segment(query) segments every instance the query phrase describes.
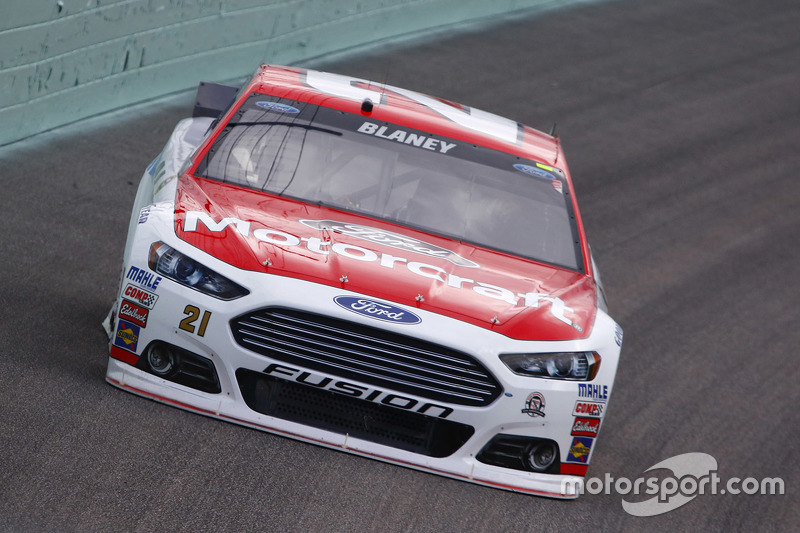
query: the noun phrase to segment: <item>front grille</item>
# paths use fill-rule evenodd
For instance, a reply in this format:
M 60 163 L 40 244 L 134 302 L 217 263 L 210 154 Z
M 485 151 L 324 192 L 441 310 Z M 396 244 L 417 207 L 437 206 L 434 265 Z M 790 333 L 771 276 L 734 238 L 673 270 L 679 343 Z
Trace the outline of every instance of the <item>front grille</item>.
M 238 369 L 236 374 L 241 392 L 246 404 L 253 410 L 263 414 L 306 425 L 432 457 L 447 457 L 463 445 L 474 433 L 474 427 L 463 424 L 354 398 L 338 393 L 279 379 L 247 369 Z
M 322 315 L 281 308 L 268 308 L 249 313 L 230 321 L 233 335 L 240 346 L 279 361 L 295 364 L 325 373 L 438 401 L 467 406 L 486 406 L 502 393 L 501 387 L 490 373 L 469 355 L 443 346 L 388 331 Z

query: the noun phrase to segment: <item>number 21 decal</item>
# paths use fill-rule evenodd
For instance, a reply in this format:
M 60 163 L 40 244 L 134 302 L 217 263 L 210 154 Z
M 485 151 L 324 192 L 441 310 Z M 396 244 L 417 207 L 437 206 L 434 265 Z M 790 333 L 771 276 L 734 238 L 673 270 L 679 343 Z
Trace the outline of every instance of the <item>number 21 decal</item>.
M 209 311 L 204 311 L 201 319 L 201 311 L 198 307 L 191 305 L 187 305 L 183 312 L 187 317 L 180 321 L 179 328 L 190 333 L 195 333 L 199 336 L 204 336 L 210 318 L 212 313 Z M 195 324 L 198 320 L 200 319 L 199 327 L 196 328 Z

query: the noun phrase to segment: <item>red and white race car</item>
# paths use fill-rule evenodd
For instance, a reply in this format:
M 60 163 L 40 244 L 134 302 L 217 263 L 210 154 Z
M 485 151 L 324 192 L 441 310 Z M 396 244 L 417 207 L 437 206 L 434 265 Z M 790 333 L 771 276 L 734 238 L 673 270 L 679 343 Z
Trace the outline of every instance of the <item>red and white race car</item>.
M 125 250 L 121 286 L 106 326 L 111 338 L 107 382 L 141 396 L 212 417 L 456 479 L 519 492 L 563 498 L 575 497 L 592 455 L 612 389 L 622 342 L 622 329 L 608 316 L 600 281 L 585 236 L 565 158 L 557 138 L 485 112 L 399 88 L 300 68 L 262 66 L 241 90 L 202 84 L 194 117 L 179 123 L 164 150 L 149 166 L 138 189 Z

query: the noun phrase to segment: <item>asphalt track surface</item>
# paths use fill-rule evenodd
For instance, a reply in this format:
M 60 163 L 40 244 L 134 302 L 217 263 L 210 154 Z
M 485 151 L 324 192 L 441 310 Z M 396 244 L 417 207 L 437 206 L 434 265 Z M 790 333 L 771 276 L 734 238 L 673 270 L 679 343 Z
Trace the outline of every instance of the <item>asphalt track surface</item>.
M 0 531 L 134 531 L 409 531 L 800 530 L 800 364 L 800 151 L 800 4 L 795 1 L 709 0 L 624 0 L 502 20 L 490 25 L 314 63 L 319 67 L 443 96 L 548 130 L 554 120 L 566 149 L 588 233 L 604 277 L 614 316 L 625 328 L 623 355 L 611 404 L 588 475 L 636 479 L 657 462 L 688 452 L 704 452 L 716 458 L 721 479 L 782 477 L 786 495 L 701 495 L 676 510 L 654 517 L 633 517 L 621 508 L 621 494 L 586 495 L 570 502 L 531 497 L 473 485 L 360 458 L 209 419 L 135 397 L 105 384 L 106 340 L 100 326 L 116 289 L 129 211 L 139 177 L 179 119 L 190 113 L 190 96 L 174 98 L 40 136 L 0 150 L 2 253 L 0 274 Z

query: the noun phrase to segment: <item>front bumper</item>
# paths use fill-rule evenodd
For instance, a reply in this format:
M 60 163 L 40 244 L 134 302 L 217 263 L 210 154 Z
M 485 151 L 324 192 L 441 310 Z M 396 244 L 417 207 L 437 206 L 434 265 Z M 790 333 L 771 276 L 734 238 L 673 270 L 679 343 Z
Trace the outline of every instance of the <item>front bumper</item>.
M 143 397 L 208 416 L 343 451 L 465 481 L 513 491 L 558 498 L 576 498 L 590 459 L 613 382 L 620 350 L 616 323 L 600 311 L 590 337 L 576 341 L 542 342 L 513 340 L 486 329 L 409 306 L 422 320 L 416 325 L 384 323 L 348 312 L 334 302 L 338 296 L 362 296 L 340 289 L 270 274 L 238 270 L 173 238 L 168 244 L 248 288 L 251 294 L 235 300 L 221 301 L 163 278 L 128 279 L 132 270 L 146 270 L 147 249 L 154 240 L 167 240 L 148 225 L 140 226 L 130 250 L 111 326 L 111 350 L 106 379 L 110 384 Z M 357 330 L 383 331 L 394 343 L 405 336 L 465 354 L 494 382 L 486 399 L 471 401 L 457 398 L 458 383 L 443 384 L 436 393 L 402 384 L 400 378 L 370 375 L 300 356 L 249 347 L 241 340 L 239 320 L 265 308 L 291 310 L 354 325 Z M 591 383 L 604 386 L 604 398 L 586 398 L 576 382 L 531 378 L 514 374 L 498 359 L 498 353 L 582 351 L 593 350 L 603 357 L 599 372 Z M 151 372 L 144 356 L 155 343 L 162 343 L 206 361 L 213 375 L 214 388 L 168 375 L 166 379 Z M 529 443 L 554 442 L 557 456 L 554 464 L 544 472 L 533 471 L 523 458 Z M 592 437 L 575 430 L 577 420 L 595 421 Z M 533 396 L 543 401 L 531 410 Z M 582 404 L 594 404 L 595 412 L 587 411 Z M 139 311 L 131 316 L 130 303 Z

